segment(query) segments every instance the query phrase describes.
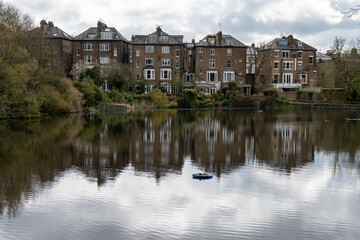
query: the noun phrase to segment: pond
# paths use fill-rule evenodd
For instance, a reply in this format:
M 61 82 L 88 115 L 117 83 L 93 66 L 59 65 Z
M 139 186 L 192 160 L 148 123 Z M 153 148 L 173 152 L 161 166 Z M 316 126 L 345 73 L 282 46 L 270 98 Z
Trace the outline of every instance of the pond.
M 76 115 L 62 118 L 33 121 L 18 120 L 0 121 L 0 239 L 191 239 L 195 238 L 226 239 L 360 239 L 360 133 L 360 113 L 348 111 L 295 111 L 265 112 L 238 110 L 207 110 L 175 111 L 140 111 L 118 116 L 102 116 L 84 117 Z M 204 180 L 192 179 L 192 173 L 207 172 L 215 176 L 211 179 Z

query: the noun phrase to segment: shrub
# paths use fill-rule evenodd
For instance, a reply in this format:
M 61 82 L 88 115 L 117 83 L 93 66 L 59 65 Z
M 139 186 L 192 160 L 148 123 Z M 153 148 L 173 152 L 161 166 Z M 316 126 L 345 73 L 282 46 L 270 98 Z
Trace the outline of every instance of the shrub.
M 85 106 L 97 106 L 101 103 L 102 99 L 102 93 L 100 89 L 95 85 L 92 79 L 86 78 L 83 81 L 76 83 L 75 87 L 78 88 L 81 93 L 83 93 L 84 103 Z
M 271 89 L 265 89 L 264 92 L 264 96 L 279 97 L 279 95 L 278 90 L 274 88 L 269 88 Z
M 178 103 L 179 107 L 184 108 L 193 108 L 197 107 L 197 95 L 198 95 L 196 90 L 194 89 L 184 89 L 178 101 Z
M 178 103 L 175 101 L 171 101 L 167 106 L 167 107 L 172 108 L 177 108 L 178 107 Z
M 168 103 L 168 99 L 165 93 L 163 93 L 160 89 L 154 88 L 151 94 L 151 99 L 154 105 L 158 107 L 163 107 L 167 105 Z
M 250 107 L 254 106 L 254 99 L 250 97 L 246 96 L 236 95 L 231 98 L 231 107 Z

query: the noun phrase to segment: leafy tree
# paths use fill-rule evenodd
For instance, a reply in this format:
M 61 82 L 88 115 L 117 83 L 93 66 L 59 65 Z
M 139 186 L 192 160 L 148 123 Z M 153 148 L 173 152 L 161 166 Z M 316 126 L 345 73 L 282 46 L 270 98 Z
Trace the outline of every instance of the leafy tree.
M 96 86 L 93 80 L 89 78 L 82 79 L 84 80 L 75 84 L 75 87 L 79 89 L 79 91 L 83 94 L 84 98 L 84 106 L 90 107 L 94 107 L 99 105 L 101 103 L 102 99 L 102 93 L 100 89 Z
M 125 64 L 112 61 L 104 67 L 105 80 L 107 80 L 111 86 L 115 88 L 120 91 L 127 91 L 129 86 L 129 84 L 131 77 L 131 70 L 129 66 Z
M 165 93 L 164 93 L 159 89 L 154 88 L 151 94 L 151 98 L 154 105 L 158 107 L 163 107 L 167 105 L 168 103 L 168 99 Z
M 193 108 L 197 107 L 197 100 L 198 94 L 196 90 L 194 89 L 184 89 L 178 101 L 178 103 L 179 107 L 184 108 Z

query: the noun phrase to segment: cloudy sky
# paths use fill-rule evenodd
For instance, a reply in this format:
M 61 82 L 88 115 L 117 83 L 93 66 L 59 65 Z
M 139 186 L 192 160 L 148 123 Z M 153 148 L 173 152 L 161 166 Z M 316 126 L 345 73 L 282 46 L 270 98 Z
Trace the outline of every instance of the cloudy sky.
M 341 36 L 350 41 L 360 38 L 360 13 L 350 18 L 342 13 L 360 4 L 360 0 L 227 0 L 125 0 L 55 0 L 2 0 L 6 3 L 12 3 L 24 13 L 28 13 L 38 23 L 43 19 L 53 21 L 55 25 L 72 35 L 77 35 L 96 24 L 99 18 L 110 27 L 115 27 L 129 40 L 133 34 L 148 34 L 154 31 L 157 25 L 161 26 L 164 31 L 170 34 L 183 34 L 186 42 L 194 38 L 198 41 L 208 34 L 213 34 L 220 30 L 220 23 L 223 34 L 229 34 L 246 44 L 268 42 L 281 35 L 292 34 L 297 38 L 324 52 L 331 46 L 335 36 Z

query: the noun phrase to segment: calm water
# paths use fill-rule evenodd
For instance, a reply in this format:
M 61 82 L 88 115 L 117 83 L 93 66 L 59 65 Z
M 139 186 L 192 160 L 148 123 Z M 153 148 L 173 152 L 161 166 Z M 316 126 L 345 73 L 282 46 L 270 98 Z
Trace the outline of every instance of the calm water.
M 100 118 L 84 118 L 77 116 L 53 120 L 31 121 L 0 121 L 0 239 L 193 239 L 360 239 L 360 121 L 345 121 L 344 118 L 360 118 L 360 112 L 315 111 L 285 112 L 274 113 L 234 111 L 158 111 L 138 112 L 117 117 Z M 206 171 L 214 174 L 213 180 L 192 180 L 192 174 L 199 171 Z

